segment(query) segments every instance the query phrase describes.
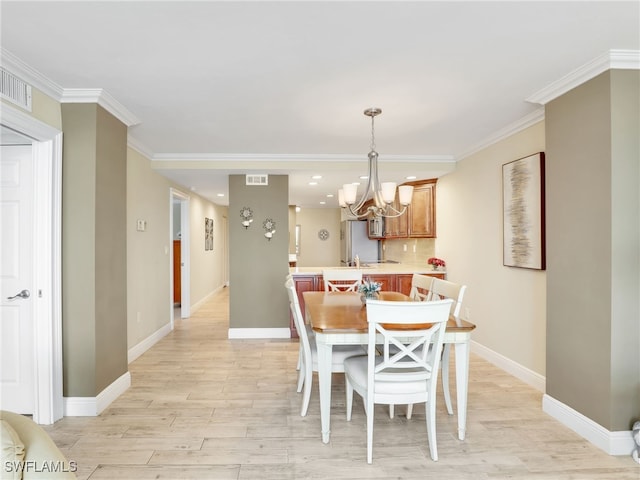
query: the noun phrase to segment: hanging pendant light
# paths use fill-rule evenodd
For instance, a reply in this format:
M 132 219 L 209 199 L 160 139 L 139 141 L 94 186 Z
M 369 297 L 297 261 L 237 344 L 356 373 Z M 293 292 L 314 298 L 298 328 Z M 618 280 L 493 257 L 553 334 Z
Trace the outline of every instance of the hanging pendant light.
M 378 177 L 378 154 L 375 149 L 374 118 L 382 113 L 381 108 L 369 108 L 364 111 L 364 115 L 371 117 L 371 140 L 370 151 L 368 155 L 368 182 L 366 190 L 357 202 L 357 184 L 344 184 L 337 194 L 340 206 L 347 209 L 348 213 L 352 216 L 360 218 L 370 215 L 377 217 L 397 217 L 405 213 L 408 206 L 411 202 L 413 190 L 413 186 L 400 186 L 398 190 L 398 196 L 402 209 L 397 211 L 393 206 L 396 193 L 396 182 L 386 182 L 380 183 Z M 369 199 L 373 199 L 373 203 L 363 212 L 359 213 L 361 209 Z

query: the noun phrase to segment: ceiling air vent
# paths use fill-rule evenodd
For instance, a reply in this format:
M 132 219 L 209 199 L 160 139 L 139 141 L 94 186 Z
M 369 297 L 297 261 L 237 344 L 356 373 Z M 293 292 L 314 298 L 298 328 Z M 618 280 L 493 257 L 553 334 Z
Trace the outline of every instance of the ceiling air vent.
M 268 186 L 268 175 L 266 174 L 255 174 L 253 175 L 246 175 L 246 185 L 259 186 Z
M 4 68 L 0 68 L 0 96 L 5 99 L 23 108 L 30 112 L 32 110 L 31 103 L 32 99 L 31 94 L 31 86 L 26 83 L 14 75 L 8 72 Z

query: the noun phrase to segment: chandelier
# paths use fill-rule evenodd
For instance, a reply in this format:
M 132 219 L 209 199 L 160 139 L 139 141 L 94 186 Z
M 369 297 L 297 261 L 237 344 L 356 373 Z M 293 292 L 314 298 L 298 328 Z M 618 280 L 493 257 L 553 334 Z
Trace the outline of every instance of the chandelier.
M 413 186 L 399 186 L 398 191 L 398 199 L 402 210 L 397 210 L 393 205 L 396 195 L 396 182 L 386 182 L 380 183 L 378 177 L 378 154 L 375 150 L 374 125 L 374 118 L 382 113 L 381 108 L 369 108 L 364 111 L 364 115 L 371 117 L 371 140 L 370 151 L 368 155 L 368 183 L 365 192 L 357 202 L 357 184 L 344 184 L 337 194 L 340 206 L 346 209 L 351 216 L 361 218 L 371 215 L 375 217 L 397 217 L 405 213 L 408 206 L 411 202 L 413 190 Z M 369 199 L 373 200 L 371 205 L 361 212 L 362 208 Z

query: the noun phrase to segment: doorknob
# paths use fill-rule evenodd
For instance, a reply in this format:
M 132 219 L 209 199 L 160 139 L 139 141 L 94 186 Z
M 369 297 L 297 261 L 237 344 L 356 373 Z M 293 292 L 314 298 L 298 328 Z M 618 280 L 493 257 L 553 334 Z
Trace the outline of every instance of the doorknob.
M 21 298 L 25 299 L 30 297 L 30 291 L 25 289 L 23 290 L 17 294 L 11 297 L 7 297 L 7 300 L 12 300 L 18 298 L 18 297 Z

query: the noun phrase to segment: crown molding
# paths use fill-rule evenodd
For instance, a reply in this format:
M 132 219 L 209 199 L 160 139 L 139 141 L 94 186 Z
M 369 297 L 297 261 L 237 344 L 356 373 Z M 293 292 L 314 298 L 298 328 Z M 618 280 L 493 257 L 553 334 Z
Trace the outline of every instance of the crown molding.
M 600 56 L 585 64 L 550 84 L 546 87 L 526 98 L 527 102 L 535 103 L 543 105 L 604 72 L 611 69 L 628 69 L 635 70 L 640 69 L 640 51 L 632 50 L 608 50 L 610 51 Z
M 108 111 L 128 127 L 142 123 L 139 119 L 105 90 L 100 88 L 84 89 L 68 88 L 70 89 L 64 89 L 60 101 L 62 103 L 97 103 Z
M 38 71 L 28 65 L 23 61 L 4 48 L 0 48 L 1 59 L 3 68 L 43 93 L 61 103 L 97 103 L 108 111 L 122 122 L 129 127 L 141 123 L 138 118 L 107 92 L 102 89 L 66 89 L 57 84 Z
M 368 162 L 366 155 L 358 154 L 224 154 L 216 153 L 204 154 L 182 153 L 164 153 L 162 154 L 155 154 L 151 157 L 153 161 L 204 161 L 265 162 L 281 162 L 285 163 L 290 162 Z M 379 163 L 397 163 L 401 162 L 408 163 L 455 163 L 455 158 L 451 155 L 385 155 L 379 157 Z
M 148 159 L 152 159 L 154 155 L 152 150 L 147 147 L 147 146 L 137 139 L 129 134 L 127 140 L 127 146 L 135 150 L 139 153 L 144 156 Z
M 63 93 L 63 88 L 27 64 L 4 48 L 0 48 L 0 52 L 3 68 L 35 88 L 58 101 L 61 97 Z
M 545 118 L 545 111 L 543 106 L 518 120 L 508 125 L 466 151 L 456 157 L 456 160 L 459 161 L 476 153 L 529 127 L 544 120 Z

